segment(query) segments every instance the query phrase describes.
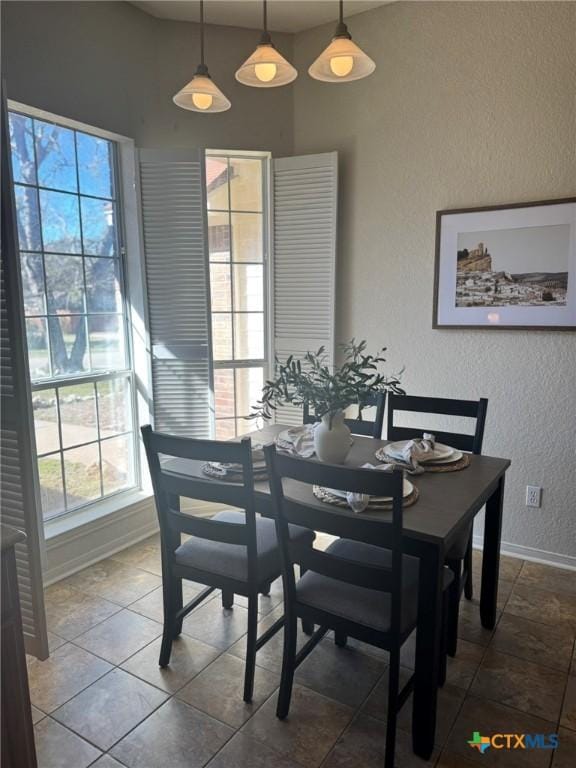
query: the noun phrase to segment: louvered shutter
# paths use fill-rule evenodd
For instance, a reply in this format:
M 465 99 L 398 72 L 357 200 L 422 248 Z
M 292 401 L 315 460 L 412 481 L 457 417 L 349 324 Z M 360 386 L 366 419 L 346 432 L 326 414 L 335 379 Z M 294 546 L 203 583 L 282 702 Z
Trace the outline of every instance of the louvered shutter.
M 298 356 L 325 346 L 328 363 L 334 364 L 335 336 L 336 265 L 336 239 L 338 180 L 337 152 L 277 159 L 273 163 L 273 293 L 274 352 L 277 359 L 284 360 L 291 354 Z M 275 413 L 278 423 L 301 424 L 301 409 L 286 406 Z
M 152 367 L 154 425 L 156 429 L 170 434 L 201 438 L 211 437 L 213 433 L 213 389 L 207 244 L 204 152 L 196 150 L 139 150 L 140 181 Z
M 0 292 L 0 437 L 0 518 L 3 523 L 24 532 L 27 538 L 16 546 L 17 575 L 26 652 L 44 660 L 48 655 L 48 646 L 43 594 L 41 552 L 43 531 L 39 510 L 36 456 L 32 419 L 30 385 L 28 376 L 22 307 L 17 234 L 15 223 L 6 105 L 3 93 L 2 100 L 2 180 Z

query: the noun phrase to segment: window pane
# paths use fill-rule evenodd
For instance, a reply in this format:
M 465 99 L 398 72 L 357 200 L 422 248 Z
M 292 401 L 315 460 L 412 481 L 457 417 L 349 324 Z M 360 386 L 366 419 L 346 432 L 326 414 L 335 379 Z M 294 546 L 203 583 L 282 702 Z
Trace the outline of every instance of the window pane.
M 231 311 L 232 307 L 230 264 L 218 264 L 210 263 L 210 270 L 211 307 L 213 311 L 224 312 Z
M 89 313 L 96 312 L 106 312 L 113 313 L 122 311 L 122 300 L 119 270 L 119 264 L 116 259 L 102 258 L 92 258 L 86 257 L 84 263 L 86 278 L 86 291 L 87 309 Z
M 10 113 L 9 117 L 12 161 L 12 166 L 13 178 L 15 182 L 22 182 L 32 184 L 36 184 L 36 176 L 34 152 L 34 146 L 33 123 L 32 119 L 15 113 Z
M 101 442 L 103 489 L 106 495 L 134 485 L 134 476 L 132 434 L 105 440 Z
M 111 257 L 117 254 L 116 239 L 116 229 L 114 204 L 110 201 L 81 197 L 82 230 L 84 251 L 87 254 Z
M 249 211 L 258 212 L 262 211 L 262 161 L 258 159 L 240 158 L 230 158 L 230 174 L 231 210 L 240 211 Z
M 235 416 L 234 399 L 234 373 L 233 369 L 215 369 L 214 374 L 215 409 L 216 419 L 226 418 Z
M 229 213 L 208 212 L 208 222 L 209 256 L 211 261 L 230 261 L 230 236 Z
M 206 177 L 208 208 L 212 210 L 228 210 L 229 206 L 228 193 L 228 164 L 226 158 L 211 157 L 209 155 L 206 159 Z
M 58 415 L 56 393 L 56 389 L 46 389 L 33 394 L 32 400 L 37 454 L 45 454 L 60 450 L 60 443 L 58 425 Z
M 264 359 L 264 340 L 263 317 L 263 313 L 243 313 L 234 315 L 234 341 L 235 359 Z
M 250 420 L 243 418 L 238 418 L 236 421 L 236 431 L 238 436 L 247 434 L 257 430 L 259 426 L 256 420 Z
M 81 373 L 88 370 L 86 324 L 85 316 L 53 316 L 49 318 L 50 340 L 53 371 L 55 375 L 72 374 Z
M 226 360 L 232 358 L 232 323 L 231 314 L 212 314 L 212 321 L 213 356 L 215 360 Z
M 132 424 L 130 381 L 123 378 L 97 382 L 98 404 L 98 413 L 100 433 L 100 438 L 105 437 L 132 430 Z
M 85 311 L 84 296 L 84 284 L 83 261 L 81 256 L 68 256 L 52 254 L 47 254 L 45 258 L 46 284 L 49 314 L 70 314 L 81 313 Z
M 38 459 L 38 465 L 40 488 L 41 504 L 44 520 L 65 510 L 61 461 L 60 454 L 52 454 L 54 455 L 43 457 Z
M 45 251 L 61 253 L 81 253 L 80 223 L 78 207 L 78 198 L 74 195 L 58 192 L 40 190 L 40 205 L 42 224 L 42 234 Z
M 61 422 L 62 442 L 64 448 L 91 442 L 98 439 L 96 401 L 94 383 L 83 383 L 75 385 L 59 387 L 58 392 Z
M 90 344 L 91 365 L 93 370 L 109 370 L 122 369 L 126 368 L 123 319 L 118 315 L 93 315 L 88 317 L 88 321 Z
M 73 130 L 35 119 L 36 153 L 38 168 L 37 172 L 39 185 L 56 189 L 72 192 L 77 191 L 76 164 L 75 158 L 74 135 Z
M 238 416 L 246 416 L 252 414 L 252 409 L 261 398 L 263 383 L 263 368 L 238 368 L 236 371 L 236 407 Z
M 262 312 L 264 299 L 263 292 L 263 267 L 260 265 L 249 264 L 247 265 L 234 265 L 234 311 L 255 311 Z
M 41 251 L 40 223 L 37 192 L 36 188 L 24 187 L 15 184 L 14 188 L 17 219 L 18 234 L 19 246 L 20 250 L 31 251 Z
M 26 319 L 26 329 L 28 352 L 30 376 L 33 381 L 50 377 L 51 374 L 48 341 L 47 320 L 43 318 Z
M 66 500 L 68 509 L 101 497 L 99 452 L 98 443 L 69 450 L 64 452 L 64 467 L 66 487 Z
M 113 197 L 112 145 L 109 141 L 90 135 L 78 132 L 76 135 L 77 145 L 80 192 L 98 197 Z
M 21 253 L 21 270 L 24 310 L 25 315 L 32 315 L 45 314 L 46 310 L 43 260 L 41 255 L 25 253 Z
M 233 261 L 263 261 L 263 245 L 262 214 L 238 213 L 233 213 L 232 218 L 233 246 L 232 257 Z
M 215 425 L 216 427 L 216 440 L 228 440 L 233 438 L 236 436 L 235 429 L 235 419 L 229 419 L 227 420 L 217 420 Z

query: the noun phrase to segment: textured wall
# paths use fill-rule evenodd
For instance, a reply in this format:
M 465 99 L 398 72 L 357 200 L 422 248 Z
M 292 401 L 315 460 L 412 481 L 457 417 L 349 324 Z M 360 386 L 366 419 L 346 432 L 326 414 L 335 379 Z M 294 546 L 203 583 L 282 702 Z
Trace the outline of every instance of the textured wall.
M 14 99 L 134 137 L 140 146 L 201 146 L 271 150 L 278 155 L 300 152 L 339 150 L 341 157 L 341 195 L 338 335 L 342 340 L 353 335 L 389 345 L 392 368 L 407 365 L 405 383 L 411 392 L 490 398 L 485 450 L 513 459 L 507 490 L 504 539 L 511 543 L 576 556 L 576 338 L 575 333 L 431 330 L 435 211 L 444 208 L 576 195 L 576 3 L 535 2 L 397 3 L 351 18 L 350 29 L 377 61 L 377 72 L 367 80 L 339 87 L 316 83 L 304 71 L 331 36 L 332 27 L 315 29 L 295 37 L 295 61 L 301 73 L 295 87 L 262 92 L 234 82 L 233 72 L 257 39 L 253 31 L 219 27 L 208 29 L 208 60 L 214 77 L 234 103 L 224 115 L 200 116 L 176 109 L 169 99 L 191 74 L 197 59 L 197 27 L 188 24 L 159 21 L 124 3 L 42 3 L 12 2 L 3 4 L 3 72 Z M 542 510 L 524 508 L 524 485 L 541 484 L 545 490 Z M 292 44 L 288 36 L 274 36 L 288 55 Z
M 576 557 L 576 334 L 554 332 L 432 330 L 435 211 L 439 209 L 576 195 L 576 147 L 575 92 L 576 78 L 576 3 L 400 2 L 351 18 L 350 31 L 377 61 L 377 72 L 365 81 L 341 86 L 324 85 L 302 76 L 297 80 L 295 100 L 295 149 L 297 153 L 337 150 L 341 153 L 341 196 L 338 315 L 338 338 L 367 337 L 371 344 L 387 343 L 393 367 L 406 364 L 405 383 L 411 393 L 469 397 L 487 396 L 490 400 L 485 446 L 487 452 L 513 459 L 507 488 L 504 541 Z M 331 28 L 319 28 L 296 37 L 295 64 L 302 72 L 327 42 Z M 523 502 L 527 483 L 544 486 L 543 508 L 526 509 Z
M 199 59 L 198 25 L 159 20 L 124 2 L 2 2 L 2 68 L 10 98 L 131 137 L 142 147 L 200 147 L 235 149 L 271 150 L 280 155 L 290 154 L 292 146 L 292 89 L 276 89 L 270 92 L 245 87 L 235 81 L 234 72 L 255 46 L 260 34 L 256 31 L 226 27 L 209 26 L 206 35 L 206 57 L 212 76 L 232 102 L 232 109 L 222 114 L 202 115 L 182 110 L 172 103 L 173 94 L 191 79 Z M 279 34 L 273 36 L 277 45 L 286 55 L 291 56 L 292 36 Z

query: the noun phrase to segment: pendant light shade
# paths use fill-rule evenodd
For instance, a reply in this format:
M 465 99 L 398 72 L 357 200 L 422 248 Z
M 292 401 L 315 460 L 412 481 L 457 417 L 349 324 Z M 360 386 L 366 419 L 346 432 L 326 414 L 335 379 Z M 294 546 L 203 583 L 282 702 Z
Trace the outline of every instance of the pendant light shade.
M 200 0 L 200 37 L 201 61 L 192 80 L 179 91 L 173 98 L 174 103 L 181 108 L 202 113 L 213 113 L 226 111 L 231 107 L 231 103 L 213 81 L 210 76 L 208 69 L 204 61 L 204 25 L 203 0 Z
M 343 19 L 343 0 L 340 0 L 340 17 L 333 40 L 313 63 L 308 70 L 310 76 L 321 81 L 338 83 L 343 82 L 349 82 L 366 77 L 374 72 L 377 64 L 357 45 L 352 41 L 351 36 Z
M 193 111 L 204 112 L 222 112 L 227 110 L 231 107 L 231 103 L 227 98 L 211 79 L 207 69 L 199 66 L 192 80 L 177 93 L 173 98 L 174 103 L 181 108 Z
M 253 87 L 267 88 L 285 85 L 296 79 L 298 72 L 279 52 L 272 43 L 267 27 L 267 9 L 266 0 L 263 0 L 263 30 L 260 42 L 255 50 L 236 72 L 236 79 L 243 84 Z

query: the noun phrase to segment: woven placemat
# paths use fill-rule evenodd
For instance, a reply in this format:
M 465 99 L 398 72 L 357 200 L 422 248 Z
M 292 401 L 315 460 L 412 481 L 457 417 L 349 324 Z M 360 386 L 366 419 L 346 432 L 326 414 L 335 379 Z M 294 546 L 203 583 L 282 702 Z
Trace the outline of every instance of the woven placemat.
M 346 500 L 329 492 L 328 490 L 320 486 L 314 485 L 313 490 L 314 496 L 321 501 L 332 505 L 350 509 L 351 508 Z M 388 510 L 392 510 L 392 502 L 378 499 L 378 497 L 371 497 L 368 505 L 363 512 Z M 418 487 L 413 486 L 413 490 L 408 496 L 403 499 L 403 507 L 405 508 L 414 505 L 418 499 L 419 495 Z
M 449 463 L 420 463 L 420 467 L 422 467 L 426 473 L 442 473 L 458 471 L 464 469 L 470 465 L 470 455 L 465 453 L 464 453 L 461 458 L 457 461 Z M 393 462 L 384 452 L 382 447 L 375 452 L 375 457 L 380 461 L 404 468 L 406 467 L 399 462 Z
M 220 468 L 213 466 L 209 461 L 202 465 L 202 471 L 206 476 L 223 481 L 236 482 L 242 480 L 243 475 L 241 471 L 230 470 L 223 472 Z M 267 478 L 267 471 L 265 467 L 261 469 L 253 469 L 253 476 L 256 481 L 262 480 Z

